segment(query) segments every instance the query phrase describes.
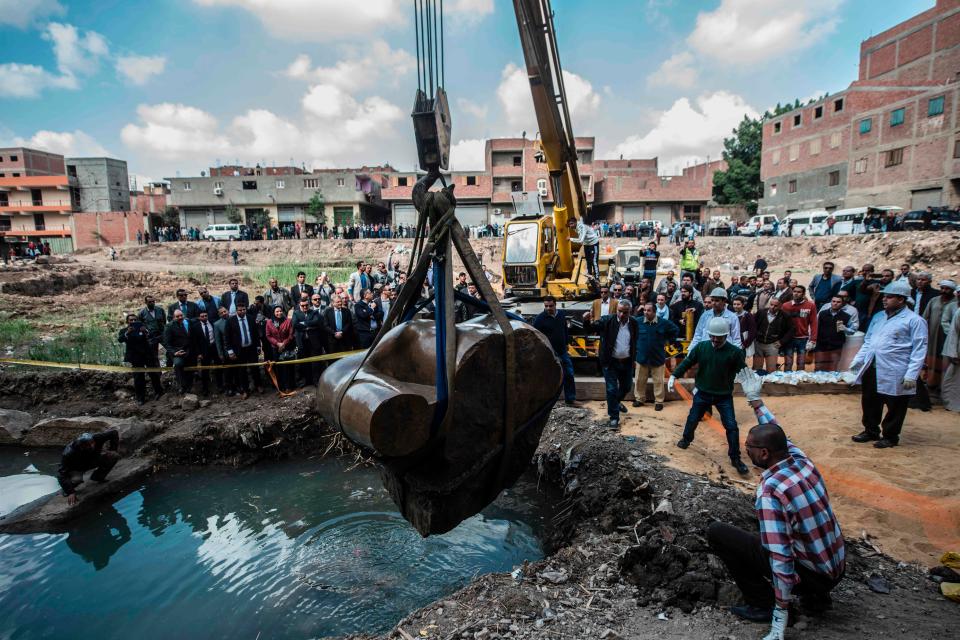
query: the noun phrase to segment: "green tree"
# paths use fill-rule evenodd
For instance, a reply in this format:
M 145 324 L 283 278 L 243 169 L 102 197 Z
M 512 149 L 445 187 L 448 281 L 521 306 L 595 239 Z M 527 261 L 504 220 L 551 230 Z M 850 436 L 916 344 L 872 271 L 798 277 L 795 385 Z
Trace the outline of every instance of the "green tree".
M 738 126 L 732 130 L 732 137 L 725 138 L 722 156 L 727 165 L 727 170 L 714 172 L 713 200 L 722 205 L 744 205 L 752 216 L 756 212 L 758 201 L 762 195 L 763 187 L 760 175 L 762 148 L 762 129 L 764 122 L 781 114 L 799 107 L 799 100 L 785 105 L 777 104 L 773 112 L 768 111 L 761 117 L 756 119 L 745 116 Z
M 179 210 L 175 207 L 171 206 L 167 206 L 162 215 L 162 221 L 164 226 L 179 228 L 180 226 L 180 219 Z
M 323 222 L 325 218 L 325 205 L 323 197 L 319 192 L 315 192 L 308 203 L 307 212 L 318 224 Z
M 242 217 L 240 212 L 238 208 L 232 204 L 229 204 L 225 210 L 225 215 L 227 219 L 230 223 L 237 224 L 242 223 Z

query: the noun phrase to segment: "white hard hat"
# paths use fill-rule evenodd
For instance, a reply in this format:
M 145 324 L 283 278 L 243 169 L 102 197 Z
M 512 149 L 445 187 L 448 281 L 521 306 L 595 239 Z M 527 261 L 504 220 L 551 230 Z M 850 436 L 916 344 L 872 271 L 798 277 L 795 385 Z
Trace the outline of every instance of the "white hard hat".
M 721 298 L 725 300 L 728 298 L 728 294 L 726 290 L 721 287 L 717 287 L 710 293 L 709 297 L 714 298 Z
M 714 317 L 709 320 L 707 327 L 707 333 L 712 336 L 726 336 L 729 334 L 730 326 L 727 320 L 721 317 Z
M 909 298 L 911 294 L 911 288 L 908 283 L 901 281 L 895 281 L 888 284 L 883 288 L 882 293 L 884 295 L 894 295 Z

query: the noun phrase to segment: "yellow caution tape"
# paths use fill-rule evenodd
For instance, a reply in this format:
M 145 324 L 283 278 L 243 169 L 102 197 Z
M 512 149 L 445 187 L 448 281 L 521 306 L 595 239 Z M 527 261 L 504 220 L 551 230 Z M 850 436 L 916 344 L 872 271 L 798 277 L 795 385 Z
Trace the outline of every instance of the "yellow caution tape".
M 160 373 L 173 370 L 173 367 L 147 367 L 137 368 L 129 366 L 76 363 L 69 363 L 8 358 L 0 358 L 0 364 L 5 364 L 93 371 L 128 373 Z M 298 364 L 337 360 L 355 354 L 364 353 L 364 349 L 331 354 L 327 354 L 292 360 L 271 362 L 273 366 Z M 186 371 L 195 371 L 251 367 L 266 366 L 269 361 L 259 361 L 255 363 L 240 363 L 216 365 L 201 365 L 186 367 Z

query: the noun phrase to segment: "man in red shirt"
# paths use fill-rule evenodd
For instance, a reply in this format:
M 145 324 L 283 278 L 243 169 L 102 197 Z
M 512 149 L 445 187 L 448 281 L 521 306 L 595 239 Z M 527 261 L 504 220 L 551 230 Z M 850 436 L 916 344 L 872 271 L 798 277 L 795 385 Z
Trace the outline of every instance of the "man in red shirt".
M 785 357 L 784 370 L 793 370 L 794 354 L 796 354 L 796 370 L 804 370 L 806 352 L 815 350 L 817 335 L 817 312 L 816 305 L 805 297 L 806 289 L 803 285 L 795 285 L 793 289 L 793 300 L 783 304 L 781 308 L 785 315 L 793 320 L 794 328 L 794 338 L 782 348 Z

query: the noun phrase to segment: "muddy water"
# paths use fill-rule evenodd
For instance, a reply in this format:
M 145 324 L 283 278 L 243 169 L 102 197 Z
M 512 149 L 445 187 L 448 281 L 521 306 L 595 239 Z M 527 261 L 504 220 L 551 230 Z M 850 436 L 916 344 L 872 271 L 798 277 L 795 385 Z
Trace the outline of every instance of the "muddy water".
M 0 536 L 0 638 L 158 638 L 310 638 L 387 629 L 405 614 L 463 586 L 478 573 L 510 570 L 524 561 L 543 557 L 538 533 L 549 521 L 549 508 L 531 480 L 522 481 L 487 510 L 445 535 L 422 539 L 398 514 L 373 470 L 347 470 L 339 461 L 307 461 L 270 464 L 244 470 L 211 469 L 174 471 L 148 481 L 140 490 L 79 520 L 66 535 Z M 3 463 L 4 472 L 19 472 L 20 459 Z M 36 466 L 49 473 L 50 463 Z

